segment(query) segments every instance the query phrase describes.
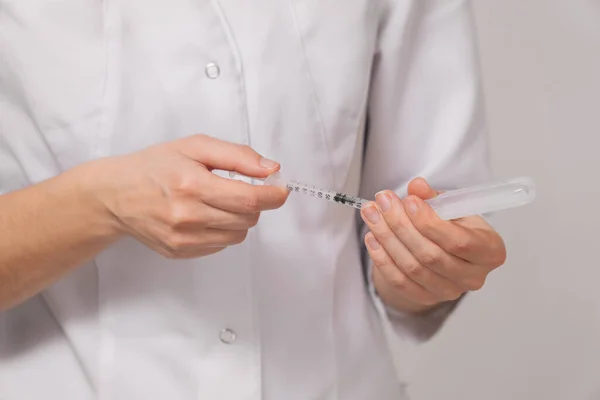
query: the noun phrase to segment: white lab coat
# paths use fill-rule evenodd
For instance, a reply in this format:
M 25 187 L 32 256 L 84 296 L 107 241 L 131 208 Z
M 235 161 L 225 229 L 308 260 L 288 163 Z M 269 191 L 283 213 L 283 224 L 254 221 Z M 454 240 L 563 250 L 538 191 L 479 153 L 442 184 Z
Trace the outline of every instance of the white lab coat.
M 281 162 L 288 177 L 372 199 L 375 192 L 388 187 L 402 194 L 410 178 L 424 175 L 438 188 L 455 188 L 489 179 L 482 101 L 470 13 L 466 0 L 169 0 L 0 0 L 0 194 L 35 183 L 91 159 L 132 152 L 156 143 L 201 133 L 253 146 L 260 153 Z M 368 290 L 362 273 L 360 227 L 354 210 L 294 194 L 282 209 L 264 213 L 245 243 L 209 257 L 186 261 L 167 260 L 129 238 L 120 241 L 31 301 L 0 316 L 0 398 L 8 400 L 60 399 L 65 400 L 197 399 L 388 400 L 405 398 L 382 333 L 376 299 Z M 424 340 L 441 324 L 447 311 L 424 319 L 394 316 L 393 323 L 400 334 Z

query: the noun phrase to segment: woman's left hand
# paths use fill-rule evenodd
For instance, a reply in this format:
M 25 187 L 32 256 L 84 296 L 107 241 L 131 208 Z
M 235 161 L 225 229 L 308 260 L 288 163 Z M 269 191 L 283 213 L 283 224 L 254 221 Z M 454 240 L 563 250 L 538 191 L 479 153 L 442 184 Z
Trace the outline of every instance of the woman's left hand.
M 376 201 L 363 207 L 361 214 L 370 231 L 365 238 L 368 251 L 374 263 L 373 274 L 374 283 L 379 295 L 386 304 L 400 311 L 418 313 L 432 308 L 441 303 L 458 299 L 466 292 L 478 290 L 484 285 L 487 275 L 506 261 L 506 248 L 500 235 L 481 217 L 474 216 L 451 221 L 441 220 L 434 211 L 424 200 L 437 196 L 437 192 L 431 188 L 424 179 L 419 178 L 412 181 L 408 188 L 408 197 L 402 200 L 393 191 L 384 191 L 376 194 Z

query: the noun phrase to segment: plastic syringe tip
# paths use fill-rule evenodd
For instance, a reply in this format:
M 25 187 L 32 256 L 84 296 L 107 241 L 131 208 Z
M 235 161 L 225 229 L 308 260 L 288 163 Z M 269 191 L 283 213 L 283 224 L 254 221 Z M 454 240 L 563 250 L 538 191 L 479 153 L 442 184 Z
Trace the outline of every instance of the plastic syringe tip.
M 229 177 L 233 179 L 239 178 L 243 178 L 246 180 L 254 180 L 263 182 L 264 185 L 286 187 L 287 182 L 279 170 L 266 178 L 254 178 L 243 175 L 238 173 L 234 171 L 229 171 Z
M 283 176 L 280 171 L 278 171 L 272 174 L 263 181 L 265 185 L 278 186 L 282 187 L 286 187 L 287 181 Z

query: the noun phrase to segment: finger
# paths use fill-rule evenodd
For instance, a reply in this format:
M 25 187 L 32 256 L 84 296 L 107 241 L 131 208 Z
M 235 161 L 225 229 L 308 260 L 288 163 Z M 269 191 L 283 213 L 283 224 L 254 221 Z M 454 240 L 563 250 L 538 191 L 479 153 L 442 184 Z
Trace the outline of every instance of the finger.
M 211 212 L 204 218 L 206 227 L 211 228 L 225 230 L 241 230 L 253 228 L 257 225 L 260 217 L 260 212 L 245 214 L 233 213 L 218 209 L 213 208 Z
M 462 289 L 468 289 L 460 285 L 462 276 L 471 273 L 469 269 L 465 270 L 458 259 L 448 254 L 438 246 L 426 238 L 414 227 L 406 214 L 399 198 L 393 193 L 386 191 L 376 194 L 377 207 L 387 226 L 381 227 L 382 233 L 396 237 L 401 244 L 395 251 L 398 255 L 391 254 L 394 259 L 402 262 L 411 273 L 429 275 L 424 269 L 433 271 L 437 277 L 433 290 L 440 292 L 441 288 L 458 287 Z M 405 254 L 410 254 L 410 258 Z
M 163 224 L 164 225 L 155 227 L 154 234 L 146 235 L 139 231 L 135 231 L 131 232 L 135 238 L 147 247 L 168 258 L 178 258 L 197 257 L 204 255 L 212 254 L 232 244 L 237 244 L 242 242 L 245 238 L 247 234 L 247 230 L 231 231 L 227 231 L 211 229 L 192 229 L 175 231 L 171 225 Z
M 408 188 L 408 195 L 414 195 L 423 199 L 429 199 L 435 197 L 440 193 L 432 188 L 424 178 L 416 178 L 409 183 Z
M 261 178 L 265 178 L 280 169 L 280 164 L 276 162 L 263 157 L 253 149 L 248 146 L 225 141 L 212 137 L 204 135 L 193 135 L 177 141 L 172 144 L 179 152 L 211 169 L 217 169 L 229 171 L 234 171 L 247 176 Z
M 248 230 L 245 229 L 241 230 L 225 230 L 209 228 L 203 231 L 202 238 L 195 242 L 194 247 L 226 247 L 241 244 L 246 238 L 248 234 Z
M 151 237 L 140 236 L 136 239 L 150 249 L 167 258 L 171 259 L 175 259 L 196 258 L 216 253 L 226 248 L 227 247 L 192 247 L 184 249 L 171 249 L 165 244 Z
M 247 236 L 248 230 L 224 230 L 207 228 L 209 229 L 199 230 L 179 231 L 173 232 L 163 241 L 162 246 L 169 254 L 178 255 L 195 253 L 203 249 L 218 248 L 226 247 L 239 244 L 243 242 Z
M 443 254 L 436 258 L 425 258 L 423 263 L 418 258 L 420 254 L 434 251 L 420 248 L 416 254 L 411 251 L 384 218 L 377 205 L 370 203 L 361 210 L 363 218 L 378 241 L 383 247 L 394 263 L 407 277 L 419 284 L 442 301 L 458 298 L 465 291 L 435 270 L 443 261 Z M 413 236 L 416 232 L 417 237 L 409 239 L 418 246 L 433 246 L 414 229 Z M 388 217 L 392 210 L 387 210 Z
M 184 252 L 177 254 L 170 255 L 170 258 L 185 259 L 191 259 L 198 258 L 206 256 L 217 253 L 227 248 L 228 247 L 212 247 L 210 248 L 197 248 Z
M 449 253 L 471 263 L 492 268 L 498 267 L 503 264 L 506 256 L 505 247 L 501 237 L 479 216 L 465 218 L 459 223 L 441 220 L 432 208 L 420 198 L 415 196 L 408 196 L 403 202 L 413 224 L 421 234 Z M 464 222 L 472 226 L 479 226 L 479 228 L 467 227 L 463 226 Z
M 450 253 L 422 234 L 412 222 L 401 200 L 393 192 L 385 191 L 376 195 L 377 202 L 387 223 L 395 234 L 404 244 L 420 263 L 433 270 L 463 288 L 468 289 L 472 287 L 473 282 L 481 280 L 487 272 L 480 268 L 476 268 L 464 260 Z M 469 282 L 465 287 L 464 282 Z
M 206 204 L 200 203 L 192 199 L 176 206 L 171 211 L 169 225 L 173 230 L 189 231 L 207 228 L 212 228 L 226 230 L 239 230 L 253 228 L 258 222 L 261 213 L 236 213 L 216 208 Z
M 247 213 L 254 214 L 262 211 L 280 208 L 284 204 L 288 197 L 289 193 L 285 187 L 265 185 L 253 185 L 239 181 L 220 177 L 214 174 L 210 174 L 199 189 L 199 196 L 202 201 L 210 206 L 234 213 Z
M 496 267 L 503 264 L 506 256 L 504 243 L 500 237 L 483 218 L 477 216 L 464 218 L 453 221 L 445 221 L 440 225 L 445 225 L 442 230 L 448 230 L 454 228 L 459 228 L 448 234 L 441 234 L 439 230 L 433 230 L 430 235 L 423 232 L 428 229 L 425 225 L 422 230 L 422 225 L 420 221 L 416 221 L 411 217 L 415 225 L 422 233 L 449 253 L 473 263 Z M 433 189 L 424 178 L 416 178 L 409 184 L 408 194 L 424 200 L 437 196 L 441 192 Z M 423 219 L 437 224 L 440 220 L 430 206 L 425 205 Z M 483 255 L 473 251 L 474 246 L 480 246 L 489 248 Z M 471 240 L 467 235 L 476 235 L 475 239 L 468 245 Z M 421 201 L 421 205 L 426 203 Z M 479 229 L 469 229 L 474 227 Z
M 386 251 L 370 231 L 365 237 L 365 243 L 369 254 L 373 262 L 374 267 L 379 271 L 389 285 L 398 290 L 409 300 L 419 304 L 428 305 L 432 305 L 438 302 L 437 298 L 420 285 L 409 278 L 398 268 Z

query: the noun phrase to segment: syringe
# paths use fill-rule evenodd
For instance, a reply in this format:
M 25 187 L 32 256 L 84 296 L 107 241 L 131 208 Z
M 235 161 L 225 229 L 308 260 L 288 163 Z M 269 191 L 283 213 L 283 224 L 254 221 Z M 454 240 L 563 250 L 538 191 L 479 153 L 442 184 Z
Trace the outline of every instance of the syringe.
M 426 201 L 436 212 L 441 219 L 451 220 L 469 216 L 489 213 L 522 206 L 530 203 L 535 199 L 536 193 L 535 186 L 532 179 L 528 177 L 521 177 L 513 179 L 502 181 L 445 192 Z M 257 179 L 265 184 L 285 187 L 291 192 L 302 194 L 358 209 L 362 208 L 369 200 L 334 191 L 322 189 L 315 186 L 296 181 L 284 179 L 278 171 L 265 179 Z M 230 171 L 230 177 L 235 178 L 242 175 Z

